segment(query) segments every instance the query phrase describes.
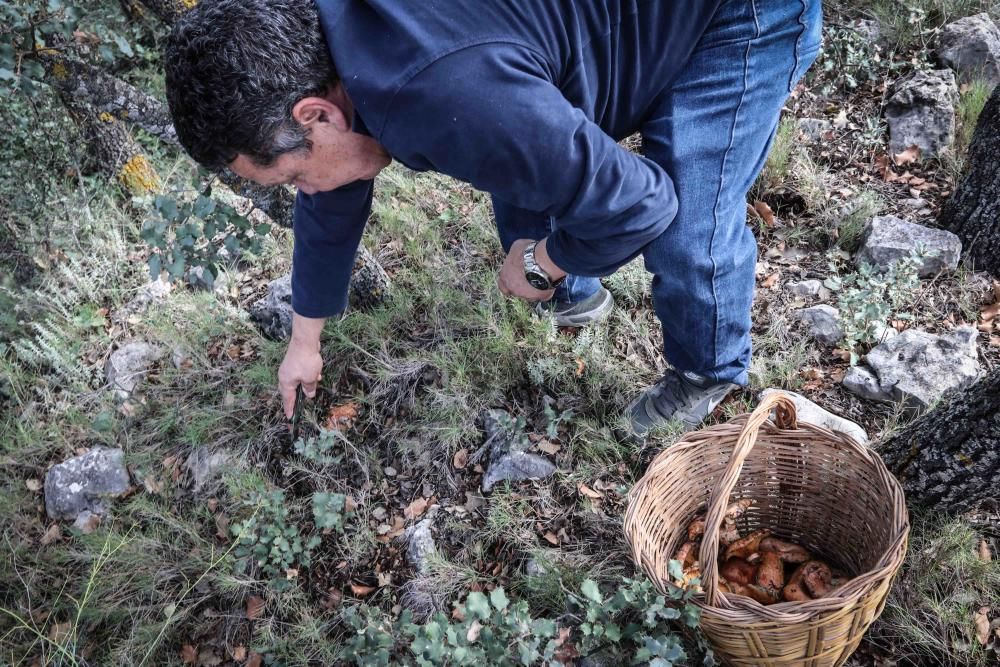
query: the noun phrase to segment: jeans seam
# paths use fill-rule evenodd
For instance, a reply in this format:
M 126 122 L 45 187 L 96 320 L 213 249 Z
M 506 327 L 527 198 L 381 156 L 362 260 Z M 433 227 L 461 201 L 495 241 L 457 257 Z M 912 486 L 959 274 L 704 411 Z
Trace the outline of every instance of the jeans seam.
M 808 10 L 807 0 L 800 0 L 801 10 L 798 19 L 800 30 L 795 42 L 793 67 L 790 73 L 787 89 L 790 94 L 793 90 L 797 79 L 796 75 L 799 70 L 800 64 L 802 60 L 802 42 L 806 34 L 808 27 L 806 21 Z
M 720 173 L 719 185 L 713 210 L 714 227 L 710 244 L 709 255 L 712 265 L 712 292 L 714 304 L 714 328 L 712 357 L 713 363 L 717 365 L 719 348 L 720 320 L 719 302 L 716 285 L 718 268 L 715 257 L 715 242 L 719 227 L 719 208 L 725 186 L 726 176 L 726 167 L 735 142 L 735 133 L 740 113 L 743 107 L 747 91 L 749 87 L 749 66 L 750 54 L 753 43 L 760 37 L 760 28 L 756 0 L 751 0 L 751 8 L 753 15 L 755 34 L 747 43 L 744 59 L 743 86 L 738 103 L 735 110 L 729 136 L 729 143 L 724 153 Z M 714 383 L 718 380 L 717 372 L 714 367 L 708 374 Z

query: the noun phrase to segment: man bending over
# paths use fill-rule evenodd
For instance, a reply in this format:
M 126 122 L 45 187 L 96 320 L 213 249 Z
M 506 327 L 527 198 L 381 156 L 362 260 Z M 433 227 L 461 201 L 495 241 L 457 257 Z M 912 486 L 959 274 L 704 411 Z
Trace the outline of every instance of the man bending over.
M 694 429 L 734 387 L 747 384 L 756 242 L 745 220 L 745 195 L 765 160 L 784 100 L 818 53 L 820 38 L 820 0 L 439 0 L 433 3 L 386 0 L 203 0 L 175 24 L 166 49 L 167 96 L 179 140 L 195 160 L 210 168 L 226 168 L 264 185 L 296 185 L 292 287 L 293 335 L 277 377 L 287 414 L 299 385 L 312 397 L 321 371 L 320 334 L 325 319 L 345 310 L 353 260 L 371 207 L 374 177 L 394 159 L 415 170 L 435 170 L 491 193 L 500 240 L 507 254 L 497 282 L 503 294 L 542 303 L 560 325 L 581 326 L 606 316 L 613 303 L 599 281 L 641 254 L 652 279 L 654 308 L 663 328 L 664 353 L 672 368 L 628 407 L 636 436 L 674 418 Z M 643 157 L 627 151 L 616 142 L 638 131 L 642 135 Z

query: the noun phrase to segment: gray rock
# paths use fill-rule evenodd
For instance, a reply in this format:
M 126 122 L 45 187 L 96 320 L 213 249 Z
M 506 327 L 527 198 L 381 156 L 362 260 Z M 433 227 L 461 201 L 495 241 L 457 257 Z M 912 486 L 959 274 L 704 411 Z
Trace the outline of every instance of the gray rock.
M 207 291 L 209 288 L 208 274 L 204 267 L 196 266 L 190 269 L 188 273 L 188 281 L 193 288 Z M 228 273 L 220 270 L 217 277 L 212 280 L 211 289 L 216 296 L 224 296 L 228 295 L 230 284 L 230 279 Z
M 100 523 L 100 515 L 95 514 L 88 510 L 84 510 L 79 513 L 74 521 L 73 526 L 79 530 L 84 534 L 91 534 Z
M 987 13 L 983 13 L 962 18 L 943 27 L 938 36 L 936 53 L 939 60 L 957 73 L 960 82 L 967 83 L 977 80 L 982 80 L 992 87 L 1000 84 L 1000 29 Z
M 809 325 L 811 334 L 821 343 L 833 346 L 843 338 L 844 333 L 838 322 L 839 312 L 836 308 L 825 304 L 815 306 L 798 310 L 794 313 Z
M 845 389 L 866 399 L 880 401 L 892 401 L 892 392 L 881 387 L 878 377 L 865 367 L 855 366 L 849 369 L 842 382 Z
M 85 454 L 74 457 L 52 467 L 47 473 L 44 484 L 45 505 L 48 516 L 53 519 L 76 519 L 81 512 L 88 511 L 98 515 L 106 512 L 105 500 L 126 493 L 130 485 L 129 475 L 123 461 L 123 450 L 116 448 L 95 447 Z
M 612 647 L 606 647 L 592 654 L 582 657 L 578 663 L 578 667 L 623 667 L 630 664 L 629 660 L 620 654 Z
M 874 336 L 875 344 L 880 344 L 898 335 L 899 331 L 892 327 L 884 324 L 880 324 L 875 326 Z
M 185 466 L 190 474 L 192 491 L 198 493 L 224 469 L 233 460 L 229 453 L 220 451 L 210 452 L 207 447 L 198 447 L 189 454 L 185 462 Z
M 891 151 L 898 154 L 912 145 L 918 145 L 923 157 L 935 156 L 952 145 L 955 131 L 955 104 L 958 94 L 954 73 L 950 70 L 935 70 L 931 71 L 919 71 L 899 83 L 895 92 L 886 102 L 885 115 L 889 127 Z
M 911 209 L 921 209 L 929 205 L 929 203 L 927 200 L 920 198 L 909 198 L 903 199 L 900 203 L 901 205 Z
M 166 281 L 158 278 L 143 286 L 129 302 L 113 313 L 112 320 L 118 322 L 133 320 L 152 305 L 164 302 L 172 290 L 172 284 Z
M 881 269 L 888 269 L 896 262 L 911 255 L 911 253 L 922 250 L 925 254 L 918 269 L 918 275 L 925 277 L 934 275 L 942 271 L 954 271 L 957 267 L 963 246 L 958 236 L 946 230 L 935 229 L 906 221 L 893 215 L 875 216 L 866 227 L 861 245 L 855 257 L 857 263 L 866 263 Z
M 407 544 L 406 551 L 406 557 L 411 566 L 420 574 L 425 574 L 429 571 L 428 557 L 436 553 L 436 545 L 431 530 L 434 522 L 433 518 L 426 518 L 408 529 L 403 533 Z
M 868 436 L 861 426 L 851 421 L 833 414 L 800 394 L 790 391 L 772 388 L 762 391 L 758 399 L 763 400 L 766 396 L 777 393 L 785 394 L 795 403 L 797 415 L 800 421 L 809 423 L 826 428 L 832 431 L 842 432 L 862 444 L 868 443 Z
M 529 577 L 540 577 L 545 575 L 549 570 L 535 558 L 529 558 L 524 565 L 524 574 Z
M 293 312 L 291 302 L 291 273 L 269 282 L 267 295 L 253 304 L 250 308 L 250 318 L 266 337 L 276 340 L 286 340 L 290 338 L 292 330 L 292 320 Z
M 825 133 L 833 129 L 832 122 L 826 119 L 812 118 L 800 118 L 797 123 L 799 134 L 810 142 L 818 142 L 822 140 Z
M 552 462 L 541 456 L 521 451 L 508 453 L 495 460 L 491 461 L 482 481 L 482 492 L 490 492 L 494 485 L 502 481 L 518 481 L 532 479 L 543 479 L 553 475 L 557 468 Z
M 823 287 L 821 280 L 806 280 L 799 282 L 792 282 L 787 284 L 788 291 L 795 295 L 807 297 L 814 297 L 820 294 Z
M 877 379 L 876 386 L 871 386 L 871 380 L 852 369 L 851 383 L 845 376 L 844 387 L 869 398 L 895 401 L 915 410 L 922 412 L 949 390 L 967 387 L 978 378 L 980 369 L 976 347 L 977 330 L 966 325 L 941 336 L 914 329 L 907 330 L 871 350 L 866 356 L 866 362 Z
M 120 347 L 111 354 L 105 368 L 107 382 L 115 391 L 117 397 L 123 400 L 129 397 L 139 384 L 146 376 L 151 367 L 166 354 L 166 349 L 144 342 L 133 342 Z

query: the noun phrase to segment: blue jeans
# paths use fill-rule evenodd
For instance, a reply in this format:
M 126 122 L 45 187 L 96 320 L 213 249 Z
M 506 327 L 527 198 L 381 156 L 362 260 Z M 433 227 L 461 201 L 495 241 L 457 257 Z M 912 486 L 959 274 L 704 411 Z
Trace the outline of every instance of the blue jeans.
M 751 354 L 750 315 L 755 283 L 756 241 L 746 222 L 746 194 L 765 162 L 785 100 L 818 53 L 821 36 L 820 0 L 724 0 L 681 74 L 654 102 L 641 126 L 644 155 L 661 165 L 674 181 L 679 206 L 675 217 L 662 235 L 642 250 L 646 269 L 653 274 L 652 291 L 655 310 L 663 328 L 665 357 L 674 368 L 709 377 L 713 381 L 747 385 Z M 542 238 L 552 230 L 540 226 L 539 218 L 493 198 L 501 241 L 506 250 L 516 238 Z M 578 301 L 591 295 L 600 287 L 599 279 L 571 276 L 557 292 L 556 299 Z

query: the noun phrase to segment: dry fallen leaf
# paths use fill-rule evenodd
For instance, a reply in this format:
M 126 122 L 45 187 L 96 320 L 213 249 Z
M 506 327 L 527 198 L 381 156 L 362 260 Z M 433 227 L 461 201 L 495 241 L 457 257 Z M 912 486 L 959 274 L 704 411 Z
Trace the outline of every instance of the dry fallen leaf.
M 990 562 L 992 559 L 992 553 L 989 545 L 985 539 L 981 539 L 978 548 L 978 557 L 981 561 L 986 562 Z
M 246 663 L 245 667 L 260 667 L 262 663 L 262 656 L 255 652 L 251 652 L 250 656 Z
M 62 536 L 60 524 L 56 523 L 49 527 L 43 535 L 40 541 L 41 545 L 47 546 L 61 539 Z
M 234 646 L 231 652 L 231 656 L 233 660 L 237 662 L 241 662 L 246 659 L 247 652 L 245 646 Z
M 469 456 L 469 452 L 467 448 L 463 448 L 456 452 L 453 458 L 453 464 L 455 468 L 460 470 L 465 468 L 468 462 Z
M 424 513 L 427 507 L 428 501 L 424 498 L 417 498 L 410 503 L 404 510 L 404 517 L 407 519 L 415 519 Z
M 247 601 L 246 608 L 246 617 L 249 621 L 258 618 L 265 605 L 265 601 L 259 596 L 250 596 Z
M 72 627 L 71 622 L 66 622 L 53 624 L 50 628 L 47 636 L 53 642 L 57 644 L 63 644 L 69 639 Z
M 581 494 L 586 496 L 592 499 L 600 499 L 604 497 L 602 493 L 596 491 L 585 484 L 581 482 L 578 486 L 578 490 Z
M 470 625 L 467 631 L 466 639 L 468 643 L 472 643 L 478 640 L 482 628 L 482 624 L 478 620 L 474 620 Z
M 553 545 L 558 546 L 560 542 L 559 538 L 556 534 L 551 531 L 547 531 L 543 536 L 549 543 Z
M 328 430 L 338 430 L 351 428 L 358 414 L 359 408 L 358 403 L 354 401 L 350 401 L 343 404 L 332 406 L 327 413 L 327 419 L 324 428 Z
M 30 478 L 25 481 L 26 488 L 30 491 L 34 493 L 42 489 L 42 484 L 40 480 L 34 478 Z
M 357 508 L 357 503 L 352 495 L 347 495 L 345 499 L 344 511 L 347 513 L 353 513 Z
M 980 608 L 974 617 L 977 638 L 984 647 L 989 642 L 990 626 L 988 615 L 990 608 L 985 606 Z
M 180 655 L 183 664 L 194 665 L 197 663 L 198 655 L 197 648 L 189 644 L 184 644 L 181 650 Z
M 561 448 L 560 445 L 554 443 L 546 439 L 541 439 L 537 444 L 537 449 L 545 453 L 550 455 L 554 455 L 559 452 Z
M 761 288 L 773 288 L 777 283 L 780 277 L 780 272 L 775 272 L 766 277 L 761 283 Z
M 358 584 L 351 582 L 350 587 L 354 596 L 359 598 L 368 596 L 377 589 L 374 587 L 361 584 Z
M 767 227 L 772 228 L 775 226 L 775 217 L 773 212 L 769 205 L 765 202 L 760 200 L 756 200 L 753 205 L 754 209 L 763 221 Z
M 893 155 L 893 161 L 897 166 L 901 166 L 915 162 L 920 159 L 920 148 L 916 145 L 911 145 L 903 151 Z
M 578 357 L 575 359 L 577 367 L 575 373 L 576 377 L 580 377 L 583 375 L 586 365 L 582 358 Z

